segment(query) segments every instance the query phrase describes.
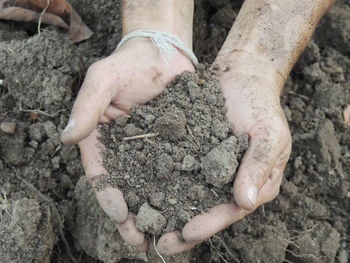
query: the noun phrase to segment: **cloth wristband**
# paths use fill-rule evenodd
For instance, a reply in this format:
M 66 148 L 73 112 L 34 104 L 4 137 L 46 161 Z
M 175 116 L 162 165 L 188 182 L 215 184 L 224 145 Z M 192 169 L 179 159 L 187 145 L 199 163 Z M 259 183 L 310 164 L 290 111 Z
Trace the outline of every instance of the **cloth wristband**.
M 148 30 L 140 29 L 142 30 L 136 30 L 129 33 L 124 36 L 121 40 L 117 46 L 116 51 L 127 41 L 132 38 L 141 37 L 149 38 L 152 42 L 159 50 L 162 56 L 166 55 L 166 56 L 170 57 L 174 54 L 178 53 L 178 49 L 190 59 L 194 65 L 198 65 L 198 60 L 192 50 L 188 47 L 176 36 L 166 31 Z M 165 59 L 165 60 L 167 64 L 167 60 Z

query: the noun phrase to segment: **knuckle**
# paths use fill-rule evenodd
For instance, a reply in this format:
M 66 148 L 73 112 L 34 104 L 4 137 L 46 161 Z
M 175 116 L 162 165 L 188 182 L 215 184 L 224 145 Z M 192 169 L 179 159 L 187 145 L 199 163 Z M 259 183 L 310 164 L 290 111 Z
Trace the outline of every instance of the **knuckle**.
M 258 176 L 263 182 L 264 183 L 268 180 L 270 171 L 270 168 L 268 164 L 266 163 L 261 163 L 255 167 L 256 175 L 257 176 Z
M 103 61 L 101 60 L 102 61 L 98 61 L 94 63 L 90 66 L 89 65 L 88 72 L 89 73 L 91 74 L 92 73 L 101 71 L 103 67 Z

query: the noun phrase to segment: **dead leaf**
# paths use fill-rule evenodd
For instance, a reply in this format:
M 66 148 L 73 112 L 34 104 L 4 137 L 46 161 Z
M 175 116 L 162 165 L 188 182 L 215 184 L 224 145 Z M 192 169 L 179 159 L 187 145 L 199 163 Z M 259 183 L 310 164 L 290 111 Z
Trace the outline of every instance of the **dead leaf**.
M 19 21 L 31 22 L 35 21 L 38 22 L 41 16 L 41 22 L 44 23 L 69 29 L 68 34 L 72 42 L 78 42 L 91 38 L 92 32 L 86 25 L 81 18 L 66 0 L 0 0 L 0 19 Z
M 344 121 L 346 125 L 350 126 L 350 106 L 349 104 L 343 112 L 343 115 Z

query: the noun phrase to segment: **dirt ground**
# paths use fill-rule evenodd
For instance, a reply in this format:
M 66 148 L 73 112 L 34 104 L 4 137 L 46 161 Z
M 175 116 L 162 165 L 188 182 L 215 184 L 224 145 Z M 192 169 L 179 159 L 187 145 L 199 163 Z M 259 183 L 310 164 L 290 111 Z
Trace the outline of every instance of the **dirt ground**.
M 30 262 L 85 262 L 89 263 L 106 262 L 162 262 L 154 253 L 138 253 L 122 241 L 114 224 L 100 209 L 83 171 L 77 146 L 60 145 L 59 136 L 67 121 L 72 104 L 89 65 L 112 52 L 120 38 L 119 1 L 74 0 L 70 1 L 86 23 L 95 33 L 91 39 L 79 44 L 72 44 L 63 30 L 52 27 L 44 27 L 40 35 L 36 34 L 37 25 L 0 21 L 0 88 L 0 258 L 3 263 Z M 350 3 L 344 0 L 337 2 L 322 20 L 305 52 L 299 60 L 285 86 L 281 101 L 292 133 L 293 147 L 291 158 L 287 165 L 279 196 L 250 215 L 188 252 L 168 258 L 167 262 L 315 262 L 348 262 L 350 251 L 350 127 L 344 124 L 342 112 L 350 102 Z M 215 57 L 243 1 L 215 0 L 197 1 L 195 21 L 194 48 L 201 62 L 211 62 Z

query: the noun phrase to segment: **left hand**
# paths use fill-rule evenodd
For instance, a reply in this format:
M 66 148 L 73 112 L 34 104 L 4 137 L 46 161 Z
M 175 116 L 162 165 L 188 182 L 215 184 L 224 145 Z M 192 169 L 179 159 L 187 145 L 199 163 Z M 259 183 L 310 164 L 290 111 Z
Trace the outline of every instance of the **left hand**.
M 221 59 L 214 62 L 219 66 L 218 77 L 222 87 L 228 119 L 234 126 L 234 133 L 247 133 L 250 138 L 249 146 L 242 160 L 233 185 L 233 197 L 230 202 L 213 207 L 207 213 L 198 215 L 185 225 L 182 234 L 185 242 L 179 240 L 176 232 L 167 233 L 160 238 L 157 246 L 161 254 L 169 255 L 187 250 L 225 228 L 253 211 L 259 206 L 274 199 L 278 195 L 284 169 L 291 153 L 291 137 L 287 122 L 280 104 L 279 95 L 284 82 L 279 73 L 265 67 L 264 63 L 257 65 L 261 62 L 253 58 L 249 59 L 245 55 L 243 60 L 239 59 L 243 56 L 239 55 L 236 57 L 231 55 L 229 59 Z M 226 69 L 225 64 L 229 65 Z M 246 61 L 254 61 L 250 63 Z

